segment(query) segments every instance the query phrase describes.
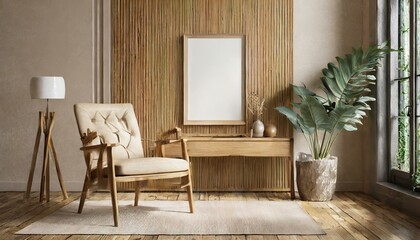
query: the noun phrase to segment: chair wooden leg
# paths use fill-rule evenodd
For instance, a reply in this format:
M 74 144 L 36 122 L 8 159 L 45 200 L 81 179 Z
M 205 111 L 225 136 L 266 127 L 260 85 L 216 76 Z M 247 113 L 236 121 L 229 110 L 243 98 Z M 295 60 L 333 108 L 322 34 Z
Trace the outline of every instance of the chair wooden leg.
M 138 206 L 138 203 L 140 191 L 140 182 L 136 181 L 138 182 L 135 182 L 135 195 L 134 206 Z
M 109 170 L 108 174 L 109 182 L 111 193 L 112 202 L 114 221 L 114 226 L 117 227 L 118 227 L 118 220 L 119 216 L 118 209 L 118 204 L 117 189 L 115 175 L 115 170 L 112 164 L 109 164 L 113 161 L 109 159 L 112 158 L 112 149 L 110 148 L 107 149 L 108 166 L 108 170 Z
M 82 212 L 87 194 L 89 188 L 90 182 L 90 180 L 87 173 L 85 177 L 85 179 L 83 187 L 83 191 L 82 191 L 79 204 L 78 213 L 82 213 Z
M 188 199 L 189 203 L 190 213 L 194 213 L 193 195 L 192 185 L 191 176 L 189 173 L 188 177 L 189 185 L 188 183 L 187 189 Z
M 112 200 L 113 213 L 114 219 L 114 226 L 117 227 L 118 225 L 118 214 L 119 216 L 118 209 L 118 204 L 117 193 L 117 189 L 115 180 L 111 180 L 113 178 L 110 178 L 111 194 Z
M 187 144 L 187 140 L 183 139 L 181 142 L 181 148 L 183 157 L 189 164 L 188 176 L 182 177 L 184 178 L 180 181 L 186 183 L 188 184 L 183 186 L 187 186 L 187 191 L 189 204 L 190 212 L 193 213 L 194 213 L 193 194 L 191 176 L 191 161 L 190 163 L 186 142 Z
M 188 194 L 188 199 L 189 203 L 190 213 L 194 213 L 193 197 L 193 194 L 192 187 L 190 184 L 187 188 Z

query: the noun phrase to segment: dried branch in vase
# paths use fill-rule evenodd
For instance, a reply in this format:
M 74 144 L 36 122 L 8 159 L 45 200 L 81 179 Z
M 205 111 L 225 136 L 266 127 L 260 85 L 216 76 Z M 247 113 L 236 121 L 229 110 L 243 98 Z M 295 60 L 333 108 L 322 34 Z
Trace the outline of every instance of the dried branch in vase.
M 257 94 L 254 92 L 252 92 L 249 96 L 248 98 L 247 107 L 253 116 L 254 120 L 260 120 L 265 109 L 265 105 L 264 107 L 265 102 L 265 98 L 261 97 Z

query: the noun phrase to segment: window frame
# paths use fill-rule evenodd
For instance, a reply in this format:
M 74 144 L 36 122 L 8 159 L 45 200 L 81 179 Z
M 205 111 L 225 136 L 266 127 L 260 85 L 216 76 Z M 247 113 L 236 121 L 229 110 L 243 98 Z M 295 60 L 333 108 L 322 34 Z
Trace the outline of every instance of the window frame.
M 402 80 L 399 71 L 399 57 L 397 52 L 392 52 L 389 57 L 387 89 L 387 100 L 388 104 L 387 115 L 389 119 L 388 126 L 388 169 L 388 181 L 394 184 L 407 188 L 413 188 L 414 184 L 412 177 L 417 166 L 416 156 L 415 152 L 419 150 L 416 146 L 416 137 L 417 115 L 412 113 L 417 113 L 416 98 L 416 93 L 420 93 L 420 91 L 416 85 L 416 80 L 418 76 L 416 65 L 417 57 L 416 36 L 417 32 L 416 19 L 416 4 L 418 0 L 408 0 L 410 9 L 409 58 L 409 65 L 410 73 L 407 80 L 410 84 L 409 93 L 409 107 L 408 111 L 409 121 L 409 172 L 404 171 L 392 168 L 392 163 L 397 162 L 396 155 L 398 148 L 398 123 L 394 123 L 398 120 L 399 112 L 399 108 L 398 104 L 399 100 L 399 85 Z M 400 0 L 388 0 L 388 18 L 389 42 L 391 49 L 399 49 L 400 45 L 400 41 L 399 34 L 400 30 L 399 26 Z

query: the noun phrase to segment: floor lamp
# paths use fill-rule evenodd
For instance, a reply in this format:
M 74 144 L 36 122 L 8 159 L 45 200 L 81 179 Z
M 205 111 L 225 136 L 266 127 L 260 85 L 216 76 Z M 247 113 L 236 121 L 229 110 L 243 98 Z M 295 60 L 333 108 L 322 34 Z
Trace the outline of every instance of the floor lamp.
M 29 198 L 30 195 L 33 178 L 41 137 L 42 133 L 44 135 L 43 158 L 42 171 L 39 200 L 41 203 L 44 199 L 44 192 L 46 196 L 46 201 L 50 201 L 50 160 L 53 159 L 55 164 L 58 178 L 64 199 L 68 198 L 67 192 L 64 183 L 60 169 L 55 148 L 52 139 L 52 132 L 55 120 L 55 112 L 49 112 L 48 105 L 50 99 L 64 99 L 65 95 L 65 83 L 63 77 L 55 76 L 42 76 L 38 77 L 32 77 L 30 84 L 31 99 L 46 99 L 47 103 L 46 112 L 39 112 L 38 127 L 29 176 L 27 184 L 27 189 L 25 194 L 25 198 Z

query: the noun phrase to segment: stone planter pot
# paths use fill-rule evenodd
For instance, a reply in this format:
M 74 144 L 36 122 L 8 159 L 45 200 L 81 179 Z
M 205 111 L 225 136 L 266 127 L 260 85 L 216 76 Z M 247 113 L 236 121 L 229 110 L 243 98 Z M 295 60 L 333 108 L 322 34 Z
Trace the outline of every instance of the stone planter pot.
M 314 160 L 311 155 L 303 153 L 299 153 L 297 159 L 296 163 L 297 179 L 297 185 L 299 194 L 301 199 L 307 201 L 327 201 L 331 200 L 335 191 L 336 186 L 337 172 L 337 158 L 333 156 L 327 159 L 319 160 Z

